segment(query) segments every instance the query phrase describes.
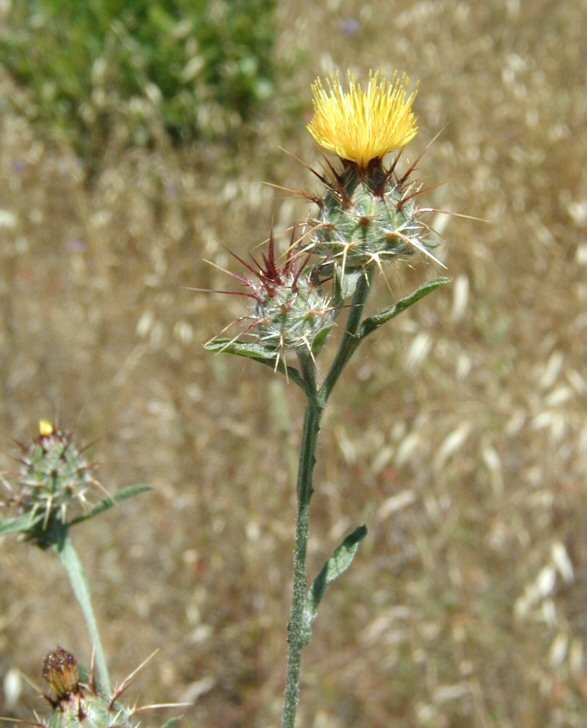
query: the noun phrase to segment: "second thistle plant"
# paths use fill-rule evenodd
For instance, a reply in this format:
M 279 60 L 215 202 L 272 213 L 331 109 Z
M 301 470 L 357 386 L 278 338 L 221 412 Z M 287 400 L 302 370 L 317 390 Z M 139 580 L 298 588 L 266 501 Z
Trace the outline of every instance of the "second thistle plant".
M 93 476 L 92 469 L 71 434 L 61 429 L 48 420 L 40 420 L 37 436 L 28 444 L 21 443 L 20 467 L 13 484 L 3 479 L 9 494 L 6 505 L 17 513 L 14 517 L 0 518 L 0 535 L 17 534 L 44 550 L 53 550 L 58 556 L 67 574 L 74 593 L 82 611 L 95 653 L 100 687 L 108 693 L 111 689 L 106 657 L 91 600 L 89 584 L 77 552 L 70 537 L 70 528 L 95 517 L 124 499 L 134 496 L 148 489 L 145 485 L 128 486 L 109 496 Z M 101 490 L 103 498 L 92 504 L 93 492 Z
M 423 191 L 420 184 L 411 181 L 414 164 L 400 175 L 397 171 L 400 152 L 388 167 L 384 166 L 384 156 L 403 147 L 418 133 L 413 107 L 416 92 L 408 93 L 408 78 L 395 76 L 390 83 L 377 73 L 372 73 L 365 88 L 349 73 L 347 91 L 337 76 L 325 83 L 319 80 L 313 85 L 314 117 L 307 128 L 320 146 L 340 157 L 326 175 L 315 173 L 326 188 L 323 196 L 302 195 L 317 204 L 317 214 L 310 214 L 304 235 L 288 250 L 286 267 L 280 269 L 276 260 L 273 237 L 263 265 L 244 263 L 260 283 L 232 274 L 248 291 L 235 293 L 255 300 L 255 308 L 242 318 L 250 320 L 242 334 L 254 336 L 253 340 L 215 338 L 206 345 L 207 350 L 228 352 L 264 363 L 285 374 L 301 388 L 307 400 L 301 443 L 297 482 L 298 499 L 291 614 L 288 630 L 289 647 L 282 727 L 292 728 L 296 725 L 303 648 L 311 639 L 313 624 L 327 586 L 349 567 L 367 530 L 361 525 L 345 538 L 309 586 L 307 571 L 307 552 L 311 501 L 314 491 L 313 475 L 322 416 L 337 381 L 362 340 L 449 280 L 442 277 L 429 281 L 395 304 L 369 317 L 364 313 L 375 272 L 386 264 L 419 251 L 431 258 L 428 228 L 415 199 Z M 337 350 L 328 371 L 321 378 L 316 362 L 334 322 L 344 309 L 349 309 Z M 304 280 L 313 299 L 308 294 L 297 300 Z M 289 351 L 297 357 L 297 367 L 288 361 Z

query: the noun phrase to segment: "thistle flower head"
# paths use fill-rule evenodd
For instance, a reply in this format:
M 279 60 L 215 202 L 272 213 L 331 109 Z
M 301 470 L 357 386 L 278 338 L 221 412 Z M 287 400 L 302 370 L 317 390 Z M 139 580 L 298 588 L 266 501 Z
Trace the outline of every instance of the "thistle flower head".
M 317 335 L 332 325 L 332 309 L 328 298 L 323 295 L 316 276 L 306 269 L 307 258 L 294 254 L 291 247 L 283 263 L 278 260 L 275 251 L 275 241 L 272 234 L 267 253 L 263 253 L 260 262 L 252 256 L 250 263 L 234 255 L 252 276 L 230 274 L 248 290 L 236 294 L 253 299 L 254 306 L 244 333 L 255 335 L 261 343 L 276 349 L 309 347 Z
M 312 86 L 314 115 L 307 128 L 317 143 L 326 150 L 336 153 L 341 159 L 353 162 L 361 168 L 366 168 L 372 160 L 380 159 L 390 152 L 404 146 L 414 138 L 417 132 L 416 117 L 411 109 L 417 92 L 407 93 L 409 80 L 404 74 L 401 78 L 395 73 L 391 82 L 385 79 L 377 72 L 371 72 L 366 90 L 349 70 L 348 75 L 348 90 L 345 91 L 338 76 L 331 77 L 326 80 L 326 88 L 319 77 Z
M 68 511 L 73 506 L 87 511 L 89 490 L 97 484 L 91 472 L 89 464 L 75 443 L 71 434 L 63 431 L 48 420 L 40 420 L 38 434 L 29 444 L 21 444 L 20 468 L 16 476 L 14 485 L 7 484 L 10 494 L 8 504 L 16 509 L 19 516 L 28 518 L 28 526 L 23 525 L 22 532 L 42 547 L 46 546 L 54 535 L 53 530 L 67 523 Z

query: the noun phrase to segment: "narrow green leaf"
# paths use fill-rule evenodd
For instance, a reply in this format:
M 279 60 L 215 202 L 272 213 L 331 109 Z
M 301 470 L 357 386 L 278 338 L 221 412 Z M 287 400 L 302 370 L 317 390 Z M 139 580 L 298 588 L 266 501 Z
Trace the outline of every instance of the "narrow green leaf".
M 422 285 L 408 296 L 398 301 L 395 305 L 380 313 L 367 318 L 363 321 L 360 332 L 360 337 L 364 338 L 386 322 L 394 318 L 434 291 L 450 283 L 451 279 L 446 277 L 439 277 Z
M 275 362 L 279 355 L 275 348 L 265 346 L 261 344 L 253 342 L 244 342 L 237 340 L 215 338 L 204 344 L 204 349 L 214 353 L 229 353 L 265 363 L 268 360 Z
M 151 489 L 151 486 L 144 484 L 137 484 L 122 488 L 116 492 L 111 496 L 105 498 L 99 502 L 88 512 L 71 520 L 67 526 L 72 526 L 90 519 L 102 513 L 122 501 L 140 494 Z
M 318 606 L 325 592 L 327 586 L 347 570 L 351 564 L 358 550 L 359 544 L 367 534 L 367 529 L 364 525 L 355 529 L 350 535 L 346 537 L 320 571 L 308 593 L 304 610 L 304 642 L 309 642 L 311 635 L 311 627 L 317 615 Z
M 343 300 L 350 298 L 354 295 L 357 286 L 360 279 L 365 277 L 365 271 L 361 269 L 357 270 L 351 270 L 342 274 L 340 267 L 337 267 L 337 276 L 340 283 L 340 294 Z
M 163 724 L 162 728 L 175 728 L 179 723 L 181 719 L 180 717 L 175 717 L 168 720 Z
M 314 357 L 318 356 L 324 345 L 325 344 L 329 334 L 332 329 L 332 325 L 324 328 L 318 334 L 314 339 L 312 343 L 312 353 Z
M 278 371 L 287 378 L 293 381 L 305 391 L 305 385 L 299 371 L 294 367 L 288 365 L 287 367 L 279 357 L 279 352 L 272 348 L 266 347 L 261 344 L 250 342 L 244 342 L 227 339 L 220 339 L 216 338 L 204 344 L 204 349 L 214 353 L 219 353 L 224 352 L 251 359 L 270 367 L 274 370 Z
M 111 687 L 105 654 L 91 601 L 89 584 L 77 552 L 66 529 L 63 538 L 59 544 L 55 546 L 56 551 L 67 574 L 75 596 L 82 611 L 95 652 L 95 656 L 99 680 L 101 687 L 107 695 L 111 693 Z
M 13 518 L 0 519 L 0 536 L 3 536 L 16 533 L 24 533 L 28 532 L 36 526 L 43 518 L 43 514 L 40 513 L 33 517 L 28 513 L 21 516 Z

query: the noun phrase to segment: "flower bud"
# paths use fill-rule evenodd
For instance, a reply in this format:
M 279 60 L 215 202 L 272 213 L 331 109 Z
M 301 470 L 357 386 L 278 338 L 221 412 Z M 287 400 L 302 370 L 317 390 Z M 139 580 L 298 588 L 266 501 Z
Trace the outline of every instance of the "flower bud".
M 29 445 L 21 444 L 22 454 L 20 458 L 21 466 L 12 491 L 10 502 L 21 515 L 30 514 L 32 524 L 39 523 L 40 530 L 33 527 L 29 535 L 43 545 L 36 535 L 37 531 L 48 530 L 55 524 L 67 522 L 67 510 L 73 506 L 87 507 L 88 501 L 88 492 L 96 482 L 89 468 L 89 464 L 74 442 L 71 434 L 62 431 L 47 420 L 42 420 L 39 424 L 39 433 Z M 36 518 L 41 514 L 42 518 Z
M 310 349 L 315 338 L 322 332 L 332 326 L 333 310 L 329 300 L 321 291 L 319 277 L 306 268 L 307 258 L 292 254 L 292 247 L 282 265 L 276 258 L 274 239 L 272 235 L 267 254 L 263 254 L 261 263 L 251 256 L 251 263 L 238 259 L 254 277 L 230 274 L 249 290 L 238 294 L 252 299 L 254 303 L 251 315 L 245 318 L 250 320 L 243 333 L 255 335 L 260 342 L 276 350 L 303 347 Z
M 54 695 L 46 695 L 54 711 L 48 721 L 40 724 L 49 728 L 122 728 L 138 728 L 139 723 L 132 720 L 133 710 L 118 703 L 116 697 L 110 697 L 100 694 L 91 675 L 88 683 L 81 682 L 78 665 L 75 656 L 60 646 L 45 658 L 43 668 L 43 676 L 49 684 Z
M 73 694 L 78 692 L 79 684 L 79 671 L 76 659 L 73 655 L 63 648 L 59 647 L 56 650 L 48 654 L 44 661 L 42 674 L 44 678 L 49 684 L 55 694 L 58 701 L 67 699 Z

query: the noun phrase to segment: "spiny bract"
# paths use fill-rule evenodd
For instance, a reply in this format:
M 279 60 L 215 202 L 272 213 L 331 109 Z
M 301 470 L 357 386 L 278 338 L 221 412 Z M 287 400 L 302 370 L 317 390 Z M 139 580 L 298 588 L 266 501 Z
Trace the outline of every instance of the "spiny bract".
M 313 250 L 327 262 L 336 263 L 344 271 L 378 265 L 392 258 L 409 256 L 417 250 L 425 251 L 430 247 L 425 234 L 427 230 L 419 218 L 419 211 L 414 199 L 417 189 L 412 185 L 404 184 L 394 176 L 393 171 L 385 172 L 378 165 L 365 174 L 353 165 L 346 165 L 343 171 L 327 183 L 328 187 L 324 198 L 316 199 L 319 214 L 310 218 L 309 223 L 313 230 Z
M 309 347 L 311 343 L 323 329 L 331 324 L 331 309 L 328 301 L 308 275 L 302 275 L 294 281 L 294 276 L 286 277 L 282 284 L 276 287 L 271 295 L 266 295 L 263 300 L 257 303 L 255 308 L 256 332 L 260 341 L 275 347 Z

